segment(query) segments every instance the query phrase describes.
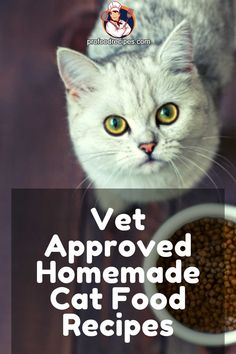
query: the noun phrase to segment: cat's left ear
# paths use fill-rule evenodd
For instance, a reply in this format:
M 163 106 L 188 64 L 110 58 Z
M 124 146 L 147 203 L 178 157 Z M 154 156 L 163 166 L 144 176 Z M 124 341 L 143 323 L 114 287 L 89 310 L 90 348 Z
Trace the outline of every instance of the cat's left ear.
M 161 47 L 158 54 L 160 63 L 166 67 L 169 70 L 173 71 L 173 73 L 191 73 L 194 69 L 193 46 L 192 31 L 190 26 L 188 22 L 184 20 L 173 30 Z
M 75 98 L 79 98 L 83 93 L 90 92 L 96 89 L 97 78 L 99 74 L 99 68 L 96 63 L 82 54 L 73 50 L 66 48 L 59 48 L 57 51 L 57 62 L 60 75 L 64 83 L 66 89 L 69 94 Z

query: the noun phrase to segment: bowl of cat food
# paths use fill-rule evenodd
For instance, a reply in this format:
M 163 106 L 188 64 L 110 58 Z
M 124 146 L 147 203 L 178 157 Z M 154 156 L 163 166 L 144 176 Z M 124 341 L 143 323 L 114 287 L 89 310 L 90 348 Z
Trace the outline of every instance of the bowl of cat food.
M 185 286 L 185 308 L 173 310 L 169 303 L 164 309 L 158 310 L 151 308 L 158 321 L 171 320 L 174 333 L 178 337 L 195 344 L 206 346 L 227 346 L 236 343 L 236 207 L 222 204 L 202 204 L 184 210 L 171 217 L 155 233 L 153 239 L 157 244 L 165 240 L 170 241 L 173 246 L 173 251 L 171 257 L 164 257 L 153 251 L 144 261 L 144 268 L 146 272 L 151 268 L 163 268 L 164 272 L 175 265 L 178 259 L 182 261 L 182 270 L 192 267 L 199 270 L 198 283 L 190 284 L 183 279 L 181 284 L 177 283 L 171 283 L 166 281 L 153 283 L 145 281 L 144 287 L 147 296 L 151 299 L 154 294 L 160 293 L 165 295 L 167 299 L 173 294 L 179 293 L 180 285 Z M 174 251 L 175 247 L 179 241 L 186 240 L 186 234 L 191 235 L 191 254 L 181 258 Z

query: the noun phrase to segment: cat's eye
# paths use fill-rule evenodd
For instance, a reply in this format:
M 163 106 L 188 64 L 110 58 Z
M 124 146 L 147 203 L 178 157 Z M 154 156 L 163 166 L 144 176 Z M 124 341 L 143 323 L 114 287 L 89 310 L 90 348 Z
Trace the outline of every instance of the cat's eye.
M 156 116 L 156 119 L 157 125 L 163 124 L 164 125 L 168 125 L 174 123 L 178 118 L 179 114 L 179 110 L 178 106 L 172 103 L 167 103 L 158 109 Z
M 119 136 L 123 135 L 127 131 L 129 127 L 127 122 L 124 118 L 117 116 L 110 116 L 106 118 L 104 122 L 104 127 L 107 132 L 108 133 L 114 136 Z

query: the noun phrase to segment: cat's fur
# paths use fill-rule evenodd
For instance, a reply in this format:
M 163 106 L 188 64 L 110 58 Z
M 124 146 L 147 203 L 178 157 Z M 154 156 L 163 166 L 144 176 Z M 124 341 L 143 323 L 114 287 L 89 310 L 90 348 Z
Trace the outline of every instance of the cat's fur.
M 128 0 L 123 3 L 136 11 L 137 25 L 129 39 L 151 39 L 152 46 L 123 46 L 91 45 L 88 49 L 89 59 L 85 56 L 64 48 L 58 49 L 58 64 L 60 73 L 67 90 L 68 113 L 71 138 L 79 161 L 96 188 L 147 189 L 191 188 L 199 182 L 210 167 L 219 143 L 219 123 L 216 108 L 216 103 L 219 93 L 230 78 L 232 66 L 233 46 L 233 4 L 231 0 Z M 156 127 L 155 115 L 158 108 L 168 102 L 174 102 L 180 107 L 180 117 L 173 125 Z M 114 137 L 106 133 L 103 125 L 104 119 L 113 114 L 127 118 L 131 131 L 120 137 Z M 142 165 L 146 155 L 138 147 L 140 143 L 154 141 L 158 142 L 153 154 L 159 161 L 155 163 Z M 99 19 L 90 38 L 110 38 L 105 32 Z

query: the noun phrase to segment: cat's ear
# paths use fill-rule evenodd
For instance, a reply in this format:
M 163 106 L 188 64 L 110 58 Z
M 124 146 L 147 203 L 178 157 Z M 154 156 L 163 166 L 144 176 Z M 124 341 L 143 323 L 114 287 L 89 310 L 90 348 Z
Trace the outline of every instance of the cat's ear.
M 96 63 L 91 60 L 84 55 L 77 52 L 73 50 L 65 48 L 58 48 L 57 53 L 57 62 L 60 75 L 65 85 L 67 92 L 74 97 L 79 98 L 81 94 L 93 91 L 96 87 L 96 79 L 99 74 L 99 68 Z
M 192 31 L 190 26 L 188 22 L 184 20 L 173 30 L 161 47 L 159 53 L 159 61 L 167 68 L 175 73 L 191 73 L 194 69 L 193 46 Z

